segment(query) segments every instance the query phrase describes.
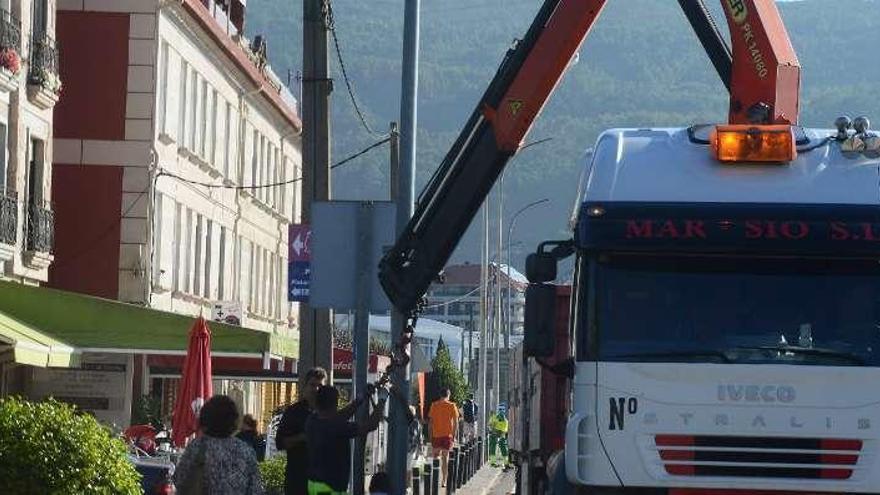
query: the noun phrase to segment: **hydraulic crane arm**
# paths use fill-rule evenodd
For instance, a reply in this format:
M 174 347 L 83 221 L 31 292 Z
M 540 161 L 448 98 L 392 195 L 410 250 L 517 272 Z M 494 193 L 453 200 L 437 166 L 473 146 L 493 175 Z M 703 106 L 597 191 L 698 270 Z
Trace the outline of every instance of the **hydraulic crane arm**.
M 380 262 L 379 277 L 385 291 L 396 308 L 405 313 L 412 311 L 443 267 L 510 158 L 514 155 L 604 7 L 607 0 L 545 0 L 525 37 L 507 52 L 498 71 L 457 139 L 420 197 L 413 217 L 397 241 Z M 777 80 L 791 81 L 789 72 L 779 76 L 780 64 L 788 63 L 797 70 L 797 63 L 773 0 L 723 0 L 734 40 L 730 80 L 731 104 L 730 123 L 744 123 L 740 116 L 768 113 L 775 123 L 797 122 L 797 84 L 792 95 L 790 86 L 777 90 Z M 711 49 L 698 30 L 699 36 L 724 80 L 723 40 L 715 35 Z M 709 20 L 708 13 L 687 15 L 695 29 Z M 761 71 L 755 72 L 756 63 L 748 64 L 750 60 L 762 60 Z M 787 103 L 793 98 L 794 107 Z

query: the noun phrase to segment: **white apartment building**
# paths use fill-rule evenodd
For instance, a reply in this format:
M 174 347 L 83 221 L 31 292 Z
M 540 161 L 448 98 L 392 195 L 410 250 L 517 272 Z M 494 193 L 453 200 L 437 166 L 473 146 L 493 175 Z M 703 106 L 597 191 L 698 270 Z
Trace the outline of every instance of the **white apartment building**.
M 55 0 L 0 0 L 0 151 L 0 261 L 0 278 L 36 286 L 48 279 L 48 266 L 52 261 L 54 215 L 51 200 L 51 178 L 53 109 L 59 97 L 60 83 L 58 68 L 58 54 L 55 44 Z
M 245 0 L 59 0 L 59 23 L 65 28 L 63 42 L 74 46 L 76 53 L 100 53 L 100 73 L 94 74 L 95 56 L 78 63 L 64 58 L 65 71 L 78 85 L 79 103 L 65 102 L 68 120 L 77 109 L 88 110 L 91 124 L 66 126 L 56 142 L 56 190 L 69 207 L 59 231 L 58 266 L 52 273 L 53 287 L 119 300 L 177 314 L 211 317 L 213 304 L 224 301 L 226 308 L 240 306 L 241 326 L 286 341 L 284 355 L 271 355 L 271 370 L 289 372 L 296 352 L 296 309 L 287 299 L 288 225 L 300 218 L 301 128 L 295 101 L 267 64 L 264 48 L 244 38 Z M 219 380 L 214 393 L 229 393 L 238 398 L 244 411 L 261 415 L 291 394 L 291 386 L 239 377 Z M 141 378 L 133 393 L 148 393 L 156 378 L 172 380 L 162 387 L 162 397 L 172 395 L 174 371 L 154 372 L 153 357 L 143 357 L 146 346 L 132 351 Z

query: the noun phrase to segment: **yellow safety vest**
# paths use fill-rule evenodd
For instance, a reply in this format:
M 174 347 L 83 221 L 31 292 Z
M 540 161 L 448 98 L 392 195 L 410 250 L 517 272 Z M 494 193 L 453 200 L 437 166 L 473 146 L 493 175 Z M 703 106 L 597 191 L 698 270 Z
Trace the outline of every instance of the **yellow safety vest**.
M 501 434 L 507 434 L 509 426 L 508 424 L 508 420 L 505 418 L 496 415 L 491 418 L 490 423 L 490 429 Z

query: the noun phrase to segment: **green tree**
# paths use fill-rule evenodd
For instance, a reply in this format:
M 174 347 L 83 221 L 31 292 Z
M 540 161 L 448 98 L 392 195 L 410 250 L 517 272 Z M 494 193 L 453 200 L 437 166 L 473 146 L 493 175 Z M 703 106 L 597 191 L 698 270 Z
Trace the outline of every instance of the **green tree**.
M 0 399 L 0 479 L 5 493 L 78 494 L 141 494 L 140 475 L 127 458 L 125 443 L 114 437 L 91 416 L 78 411 L 74 407 L 51 399 L 41 402 L 31 402 L 15 397 Z
M 460 404 L 466 397 L 468 390 L 464 376 L 460 369 L 457 368 L 452 359 L 448 347 L 441 337 L 438 342 L 437 351 L 432 361 L 431 383 L 435 394 L 438 394 L 441 389 L 446 388 L 450 389 L 452 396 L 452 401 Z

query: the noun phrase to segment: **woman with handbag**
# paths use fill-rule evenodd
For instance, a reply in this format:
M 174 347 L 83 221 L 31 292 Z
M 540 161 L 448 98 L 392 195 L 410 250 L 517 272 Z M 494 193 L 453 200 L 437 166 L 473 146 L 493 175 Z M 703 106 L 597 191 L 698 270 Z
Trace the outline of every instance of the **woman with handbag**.
M 235 402 L 227 396 L 217 394 L 205 403 L 199 413 L 199 424 L 202 435 L 190 442 L 175 469 L 174 480 L 178 495 L 260 495 L 264 493 L 254 450 L 248 444 L 233 436 L 238 428 L 239 415 Z

